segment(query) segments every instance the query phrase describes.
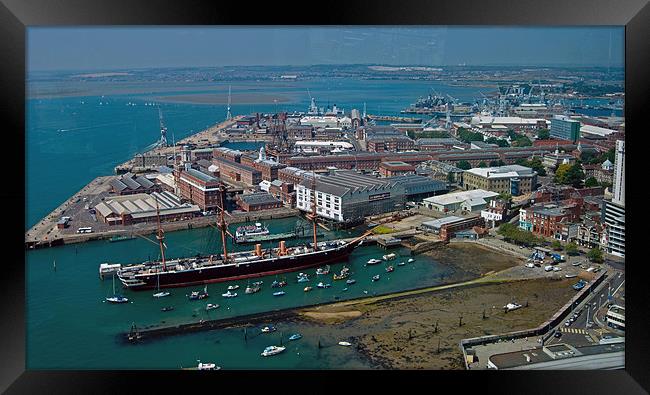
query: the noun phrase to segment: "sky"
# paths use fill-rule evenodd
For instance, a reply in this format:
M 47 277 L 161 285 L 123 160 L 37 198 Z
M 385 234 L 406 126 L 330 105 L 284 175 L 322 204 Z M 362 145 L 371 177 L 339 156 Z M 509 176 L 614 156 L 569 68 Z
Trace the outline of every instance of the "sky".
M 27 27 L 27 59 L 28 71 L 99 70 L 106 71 L 158 67 L 201 67 L 247 65 L 267 65 L 364 64 L 445 66 L 462 64 L 471 65 L 576 66 L 601 66 L 622 67 L 624 63 L 624 27 L 439 27 L 356 27 L 352 26 L 330 27 L 173 27 Z

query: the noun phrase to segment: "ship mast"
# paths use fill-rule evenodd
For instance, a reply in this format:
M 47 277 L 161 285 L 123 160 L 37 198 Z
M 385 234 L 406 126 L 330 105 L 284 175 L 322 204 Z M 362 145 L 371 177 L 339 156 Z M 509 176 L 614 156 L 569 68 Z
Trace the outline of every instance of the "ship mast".
M 227 250 L 226 239 L 227 225 L 225 221 L 224 214 L 224 201 L 223 196 L 225 192 L 225 188 L 224 188 L 223 184 L 220 184 L 220 210 L 219 227 L 221 231 L 223 250 L 224 262 L 228 260 L 228 255 Z
M 164 249 L 164 233 L 161 227 L 160 217 L 159 212 L 159 207 L 157 198 L 154 197 L 156 203 L 157 225 L 157 234 L 156 238 L 158 239 L 160 247 L 162 260 L 163 270 L 164 272 L 166 269 L 166 265 Z
M 311 195 L 313 199 L 312 202 L 311 212 L 308 217 L 312 220 L 313 226 L 313 239 L 314 251 L 318 251 L 317 242 L 317 218 L 316 195 L 316 186 L 315 173 L 316 172 L 312 171 L 311 184 Z

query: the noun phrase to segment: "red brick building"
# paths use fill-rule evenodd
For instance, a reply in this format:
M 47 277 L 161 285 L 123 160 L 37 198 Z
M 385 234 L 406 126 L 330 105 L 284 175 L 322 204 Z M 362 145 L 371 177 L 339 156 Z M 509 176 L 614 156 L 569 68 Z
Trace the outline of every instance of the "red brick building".
M 262 180 L 262 173 L 258 170 L 252 167 L 223 158 L 213 158 L 213 163 L 219 167 L 221 177 L 228 179 L 232 181 L 242 182 L 248 185 L 258 185 Z
M 415 142 L 411 139 L 405 136 L 388 136 L 386 137 L 372 137 L 367 139 L 367 150 L 371 152 L 387 152 L 385 151 L 394 152 L 412 150 L 415 146 Z
M 399 161 L 386 161 L 380 163 L 379 168 L 379 172 L 382 176 L 387 177 L 407 175 L 411 174 L 415 174 L 415 166 Z
M 295 207 L 296 203 L 296 193 L 294 189 L 294 184 L 290 183 L 283 182 L 279 180 L 273 181 L 269 187 L 269 192 L 272 196 L 281 201 L 286 205 L 290 207 Z
M 177 176 L 178 187 L 181 197 L 199 206 L 204 211 L 212 210 L 217 208 L 221 204 L 220 199 L 220 182 L 217 178 L 194 169 L 180 170 Z
M 274 197 L 270 194 L 265 192 L 258 193 L 248 194 L 243 194 L 237 195 L 236 201 L 238 205 L 243 210 L 248 212 L 253 211 L 258 211 L 282 207 L 283 203 L 279 200 Z

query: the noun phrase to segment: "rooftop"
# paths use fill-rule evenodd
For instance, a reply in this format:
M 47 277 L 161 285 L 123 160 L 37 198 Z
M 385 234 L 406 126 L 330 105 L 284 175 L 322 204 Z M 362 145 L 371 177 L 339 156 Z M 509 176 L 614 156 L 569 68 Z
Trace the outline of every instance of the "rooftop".
M 183 172 L 188 174 L 206 183 L 216 183 L 220 180 L 212 176 L 197 170 L 193 169 L 188 169 L 183 171 Z
M 481 177 L 492 179 L 501 178 L 524 177 L 528 177 L 532 176 L 536 174 L 532 169 L 524 166 L 518 165 L 508 165 L 506 166 L 493 167 L 483 168 L 474 168 L 467 170 L 467 173 L 471 173 Z
M 258 192 L 260 193 L 247 194 L 243 194 L 238 196 L 240 200 L 248 204 L 255 205 L 273 203 L 279 202 L 277 199 L 268 193 L 264 192 Z
M 480 189 L 476 189 L 474 190 L 464 191 L 446 194 L 444 195 L 431 197 L 424 199 L 424 201 L 435 204 L 442 205 L 458 204 L 470 199 L 477 199 L 475 198 L 487 199 L 495 197 L 499 195 L 499 194 L 495 192 L 487 191 Z

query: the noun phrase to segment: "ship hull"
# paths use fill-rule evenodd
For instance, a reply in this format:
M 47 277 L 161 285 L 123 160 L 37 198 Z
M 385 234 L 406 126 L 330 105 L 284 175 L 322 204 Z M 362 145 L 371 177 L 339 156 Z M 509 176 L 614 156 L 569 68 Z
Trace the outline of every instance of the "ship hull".
M 138 283 L 134 284 L 120 277 L 124 286 L 132 290 L 143 290 L 156 289 L 159 276 L 160 288 L 182 287 L 237 280 L 284 273 L 322 265 L 340 262 L 348 259 L 350 254 L 358 243 L 351 243 L 344 246 L 330 250 L 295 256 L 287 256 L 263 259 L 256 261 L 239 263 L 238 265 L 232 264 L 211 266 L 200 270 L 190 270 L 166 273 L 141 275 L 136 276 Z

